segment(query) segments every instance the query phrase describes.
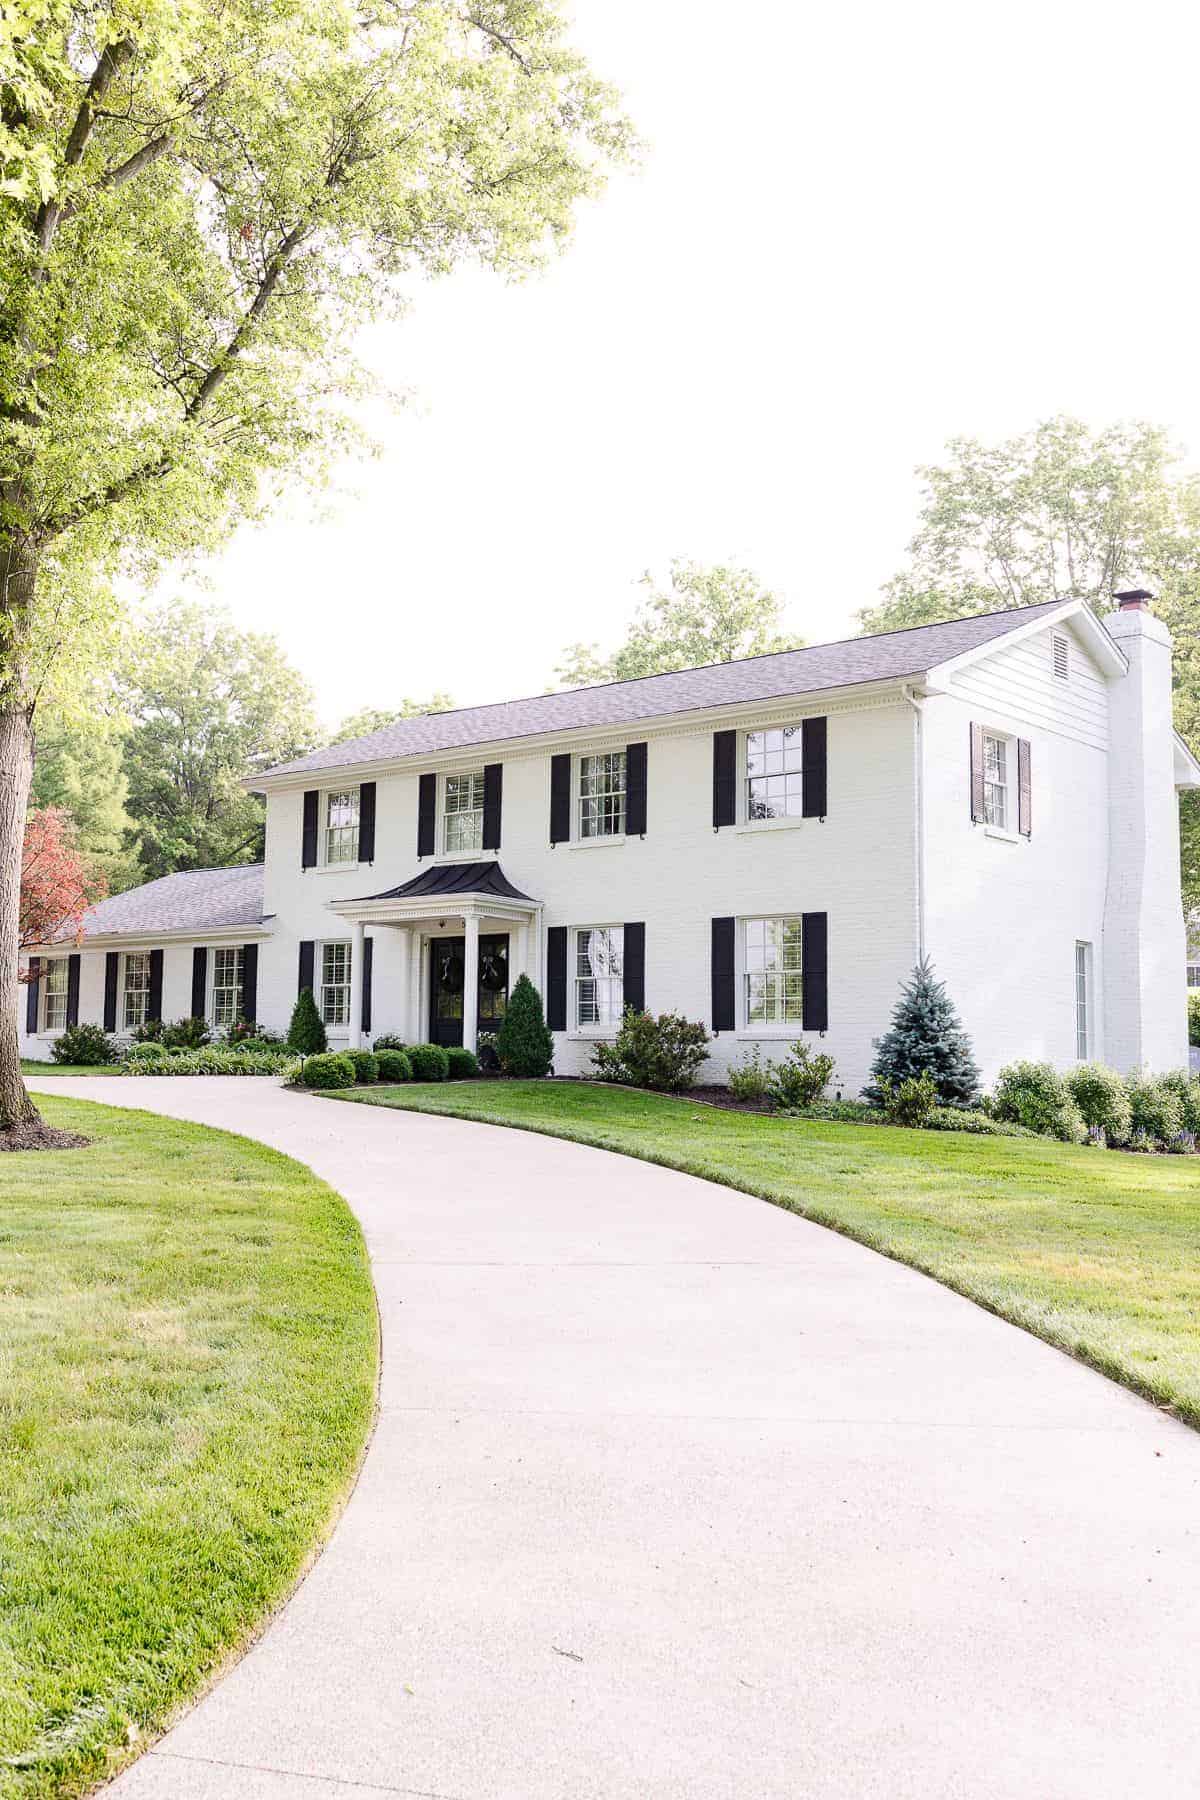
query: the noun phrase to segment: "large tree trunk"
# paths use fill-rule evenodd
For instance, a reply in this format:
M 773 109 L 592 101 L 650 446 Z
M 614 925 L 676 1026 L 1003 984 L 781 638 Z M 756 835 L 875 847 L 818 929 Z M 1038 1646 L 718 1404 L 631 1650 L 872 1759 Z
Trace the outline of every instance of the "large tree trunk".
M 18 1032 L 20 991 L 18 979 L 20 885 L 25 818 L 33 768 L 33 737 L 30 700 L 25 691 L 24 642 L 36 577 L 36 560 L 28 544 L 0 541 L 0 737 L 0 1130 L 38 1121 L 39 1117 L 21 1077 Z

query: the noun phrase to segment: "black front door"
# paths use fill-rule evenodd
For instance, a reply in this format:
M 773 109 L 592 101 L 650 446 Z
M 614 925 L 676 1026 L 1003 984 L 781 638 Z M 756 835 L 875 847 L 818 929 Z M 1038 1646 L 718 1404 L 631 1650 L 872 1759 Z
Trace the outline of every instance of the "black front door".
M 431 945 L 431 976 L 430 1041 L 445 1047 L 463 1045 L 464 1007 L 465 939 L 460 936 L 435 939 Z M 480 936 L 479 945 L 478 1029 L 482 1032 L 496 1029 L 505 1009 L 508 991 L 508 935 Z

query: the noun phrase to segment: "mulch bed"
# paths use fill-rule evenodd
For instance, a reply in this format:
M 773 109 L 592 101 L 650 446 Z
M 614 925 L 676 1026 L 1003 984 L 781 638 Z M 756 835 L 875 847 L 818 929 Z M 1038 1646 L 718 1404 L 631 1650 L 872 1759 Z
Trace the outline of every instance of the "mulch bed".
M 80 1134 L 54 1129 L 36 1121 L 0 1130 L 0 1151 L 32 1151 L 70 1149 L 88 1146 L 93 1140 Z

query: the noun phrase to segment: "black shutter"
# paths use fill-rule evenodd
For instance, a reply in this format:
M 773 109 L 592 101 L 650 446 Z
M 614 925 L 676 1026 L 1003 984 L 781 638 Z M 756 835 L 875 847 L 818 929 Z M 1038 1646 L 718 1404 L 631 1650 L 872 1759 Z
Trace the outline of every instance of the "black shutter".
M 736 824 L 736 782 L 737 730 L 725 730 L 713 733 L 713 827 L 717 828 Z
M 302 851 L 302 869 L 307 869 L 316 865 L 318 858 L 318 834 L 319 790 L 307 790 L 303 797 Z
M 712 918 L 711 937 L 711 983 L 712 1025 L 714 1031 L 731 1030 L 736 1028 L 735 959 L 735 919 L 731 917 Z
M 164 953 L 162 948 L 151 950 L 149 954 L 149 987 L 147 1017 L 151 1020 L 162 1020 L 162 1010 L 163 965 Z
M 359 812 L 358 861 L 362 863 L 372 863 L 375 857 L 376 811 L 376 782 L 362 782 L 359 792 Z
M 484 783 L 482 846 L 484 850 L 499 850 L 501 846 L 501 824 L 503 765 L 499 763 L 485 765 L 483 773 Z
M 299 943 L 298 993 L 306 989 L 314 989 L 315 940 L 304 940 Z
M 550 1031 L 566 1031 L 567 1024 L 567 927 L 551 927 L 547 933 L 547 996 L 546 1019 Z
M 193 948 L 191 996 L 191 1017 L 202 1018 L 206 1016 L 207 989 L 207 949 L 201 945 Z
M 645 922 L 623 924 L 623 1006 L 642 1013 L 645 1009 Z
M 103 1023 L 105 1032 L 116 1031 L 119 975 L 119 952 L 109 951 L 106 955 Z
M 569 840 L 571 819 L 571 756 L 568 752 L 551 756 L 550 773 L 550 841 L 552 845 Z
M 827 913 L 821 912 L 802 914 L 802 1028 L 807 1031 L 825 1031 L 828 1026 L 828 981 L 827 972 L 828 938 Z
M 68 958 L 68 975 L 66 1021 L 68 1027 L 76 1026 L 79 1021 L 79 1003 L 81 960 L 79 954 L 71 954 Z
M 802 816 L 824 818 L 827 812 L 827 718 L 806 718 L 802 723 Z
M 970 815 L 973 822 L 983 822 L 985 818 L 983 731 L 982 725 L 972 722 L 970 726 Z
M 27 985 L 26 1002 L 26 1031 L 28 1035 L 36 1034 L 38 1027 L 38 1019 L 41 963 L 39 958 L 31 957 L 29 961 L 30 980 Z
M 361 1001 L 361 1030 L 366 1033 L 370 1033 L 372 1020 L 373 937 L 365 937 L 363 947 L 363 959 Z
M 1018 819 L 1019 833 L 1027 837 L 1031 836 L 1032 831 L 1031 808 L 1031 745 L 1029 740 L 1019 739 L 1018 744 Z
M 243 962 L 241 1004 L 241 1017 L 249 1023 L 256 1022 L 257 1006 L 258 943 L 243 945 Z
M 417 845 L 417 858 L 435 855 L 436 850 L 436 823 L 437 777 L 435 773 L 422 774 L 419 780 Z
M 643 742 L 626 745 L 626 832 L 631 835 L 644 835 L 647 828 L 647 744 Z

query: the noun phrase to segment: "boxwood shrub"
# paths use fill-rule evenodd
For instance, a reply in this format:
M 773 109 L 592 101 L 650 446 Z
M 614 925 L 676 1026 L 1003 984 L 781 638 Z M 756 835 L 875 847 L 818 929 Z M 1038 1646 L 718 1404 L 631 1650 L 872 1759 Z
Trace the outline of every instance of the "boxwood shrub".
M 393 1034 L 381 1034 L 373 1040 L 372 1048 L 377 1053 L 382 1050 L 407 1051 L 407 1041 Z
M 360 1048 L 349 1050 L 345 1053 L 353 1065 L 357 1083 L 368 1083 L 376 1081 L 379 1076 L 379 1064 L 375 1055 L 369 1050 Z
M 448 1079 L 449 1069 L 449 1058 L 446 1049 L 436 1045 L 425 1043 L 410 1046 L 406 1053 L 412 1069 L 412 1076 L 415 1081 L 444 1081 Z
M 455 1046 L 447 1048 L 448 1070 L 448 1078 L 453 1080 L 475 1078 L 479 1073 L 479 1063 L 475 1053 L 464 1047 Z
M 412 1067 L 408 1055 L 402 1050 L 376 1047 L 375 1054 L 378 1067 L 380 1081 L 390 1083 L 406 1082 L 412 1079 Z
M 320 1053 L 309 1057 L 304 1062 L 301 1078 L 306 1086 L 316 1089 L 340 1089 L 355 1085 L 355 1067 L 349 1056 L 343 1053 Z

